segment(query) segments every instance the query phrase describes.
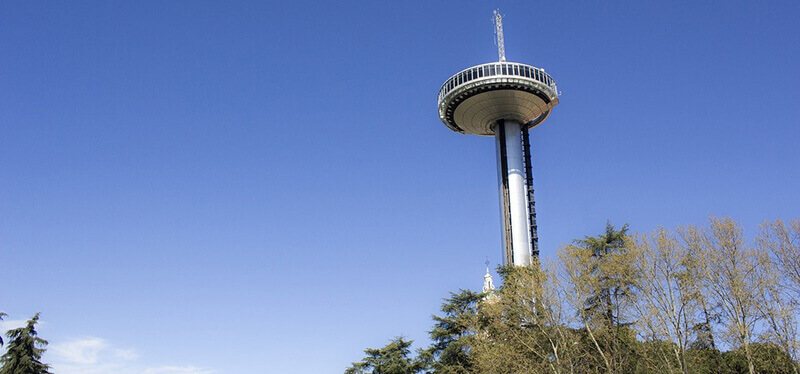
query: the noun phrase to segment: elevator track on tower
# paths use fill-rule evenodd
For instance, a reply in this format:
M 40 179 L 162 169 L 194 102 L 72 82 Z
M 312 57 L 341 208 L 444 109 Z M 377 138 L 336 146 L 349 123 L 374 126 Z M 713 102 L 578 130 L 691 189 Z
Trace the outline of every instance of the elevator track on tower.
M 530 148 L 529 131 L 523 127 L 522 134 L 524 159 L 525 165 L 526 184 L 528 196 L 529 210 L 528 208 L 532 255 L 532 261 L 538 261 L 539 252 L 538 243 L 538 237 L 536 215 L 533 184 L 532 167 L 531 155 Z

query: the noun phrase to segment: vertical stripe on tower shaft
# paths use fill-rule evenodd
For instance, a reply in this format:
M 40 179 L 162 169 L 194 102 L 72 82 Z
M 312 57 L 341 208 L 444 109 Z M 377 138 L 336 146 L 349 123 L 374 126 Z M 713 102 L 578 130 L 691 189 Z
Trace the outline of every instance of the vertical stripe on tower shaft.
M 529 134 L 528 130 L 523 128 L 523 147 L 526 178 L 526 183 L 528 191 L 529 217 L 531 244 L 533 260 L 537 261 L 539 256 L 538 239 L 535 205 L 534 194 L 530 145 Z
M 507 148 L 505 130 L 505 124 L 503 120 L 499 120 L 496 126 L 496 130 L 498 145 L 498 151 L 499 173 L 501 193 L 501 205 L 503 220 L 504 255 L 505 265 L 510 265 L 514 264 L 513 255 L 513 241 L 511 220 L 508 175 Z

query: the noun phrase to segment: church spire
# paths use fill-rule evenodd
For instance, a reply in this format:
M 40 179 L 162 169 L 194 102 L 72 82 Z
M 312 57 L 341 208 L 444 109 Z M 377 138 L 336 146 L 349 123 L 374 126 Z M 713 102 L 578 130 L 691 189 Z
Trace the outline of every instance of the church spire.
M 490 274 L 489 267 L 489 262 L 487 259 L 486 264 L 486 272 L 484 276 L 484 282 L 482 292 L 485 293 L 490 293 L 495 291 L 495 287 L 493 281 L 492 275 Z

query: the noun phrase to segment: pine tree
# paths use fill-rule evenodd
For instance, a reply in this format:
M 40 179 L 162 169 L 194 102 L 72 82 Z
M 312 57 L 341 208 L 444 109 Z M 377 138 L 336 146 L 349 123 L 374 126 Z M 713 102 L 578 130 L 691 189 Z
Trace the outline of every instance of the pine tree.
M 598 287 L 597 293 L 591 296 L 586 302 L 586 310 L 597 310 L 597 314 L 602 314 L 609 331 L 612 327 L 622 325 L 619 313 L 619 300 L 629 295 L 634 282 L 628 277 L 620 276 L 628 269 L 620 269 L 631 265 L 624 262 L 618 264 L 619 261 L 610 261 L 614 256 L 625 252 L 625 240 L 629 226 L 625 224 L 619 231 L 608 222 L 604 234 L 594 237 L 588 236 L 581 240 L 575 240 L 576 244 L 590 250 L 594 259 L 590 270 L 597 279 Z
M 0 357 L 0 362 L 2 365 L 0 368 L 0 374 L 51 374 L 48 370 L 50 366 L 40 362 L 42 354 L 46 349 L 44 347 L 49 343 L 38 336 L 34 326 L 38 323 L 39 313 L 37 313 L 27 322 L 26 326 L 19 328 L 10 330 L 5 334 L 9 339 L 6 353 Z
M 634 347 L 635 343 L 634 332 L 626 315 L 635 302 L 638 275 L 634 266 L 634 255 L 625 245 L 628 227 L 627 223 L 618 231 L 608 222 L 604 233 L 594 237 L 588 236 L 581 240 L 576 240 L 573 245 L 563 247 L 559 256 L 563 264 L 568 283 L 574 296 L 571 303 L 577 310 L 584 328 L 608 373 L 630 372 L 629 367 L 636 360 Z
M 432 343 L 431 347 L 424 351 L 421 358 L 429 362 L 434 373 L 467 373 L 472 371 L 472 363 L 469 356 L 470 347 L 468 338 L 474 334 L 474 328 L 478 305 L 483 295 L 467 290 L 460 290 L 460 293 L 451 293 L 442 305 L 440 310 L 445 314 L 441 316 L 433 316 L 435 323 L 433 329 L 429 332 Z
M 399 337 L 392 340 L 389 344 L 382 348 L 378 349 L 366 349 L 364 352 L 368 355 L 362 361 L 353 363 L 352 366 L 345 370 L 345 374 L 415 374 L 421 372 L 424 368 L 425 364 L 411 356 L 410 346 L 414 342 Z
M 7 314 L 2 312 L 0 312 L 0 321 L 2 321 L 3 317 L 7 316 Z M 1 334 L 0 336 L 0 346 L 3 346 L 4 344 Z

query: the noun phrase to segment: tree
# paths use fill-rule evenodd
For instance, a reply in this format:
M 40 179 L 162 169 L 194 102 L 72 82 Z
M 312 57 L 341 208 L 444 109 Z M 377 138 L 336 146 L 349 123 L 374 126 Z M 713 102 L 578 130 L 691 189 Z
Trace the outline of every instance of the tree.
M 437 374 L 494 374 L 523 373 L 570 374 L 584 373 L 625 374 L 671 373 L 676 374 L 800 374 L 799 348 L 800 342 L 800 219 L 786 225 L 779 221 L 765 223 L 754 245 L 745 241 L 742 228 L 730 218 L 711 218 L 707 226 L 689 226 L 671 230 L 660 228 L 651 233 L 628 235 L 626 226 L 619 230 L 608 224 L 603 234 L 575 241 L 559 250 L 560 265 L 544 262 L 544 267 L 503 267 L 498 270 L 504 281 L 497 290 L 483 294 L 462 290 L 446 299 L 430 333 L 433 344 L 413 358 L 408 348 L 411 343 L 398 337 L 383 349 L 366 349 L 368 357 L 349 368 L 346 374 L 418 373 L 424 369 Z
M 702 241 L 692 246 L 702 249 L 703 256 L 697 256 L 703 286 L 715 304 L 719 305 L 723 324 L 726 329 L 727 336 L 734 346 L 743 348 L 748 366 L 748 373 L 756 374 L 754 357 L 751 346 L 754 336 L 754 328 L 761 316 L 758 307 L 758 291 L 764 284 L 763 268 L 761 264 L 765 263 L 764 253 L 746 245 L 742 233 L 742 228 L 730 218 L 713 218 L 709 219 L 709 228 L 701 235 L 694 238 Z
M 7 316 L 7 314 L 3 312 L 0 312 L 0 320 L 1 322 L 3 318 Z M 0 346 L 3 346 L 4 344 L 4 342 L 1 335 L 0 338 Z
M 434 326 L 429 333 L 433 344 L 421 354 L 422 359 L 428 362 L 435 373 L 459 374 L 472 372 L 472 362 L 469 355 L 470 349 L 469 339 L 475 332 L 475 321 L 478 304 L 484 295 L 467 290 L 460 290 L 460 293 L 452 293 L 441 306 L 441 311 L 445 314 L 441 316 L 433 316 Z
M 663 340 L 674 344 L 652 345 L 657 348 L 665 348 L 669 351 L 654 350 L 666 371 L 673 372 L 673 362 L 679 373 L 688 374 L 689 370 L 686 352 L 690 343 L 696 323 L 695 318 L 699 310 L 698 288 L 690 270 L 687 266 L 690 260 L 688 247 L 684 245 L 669 231 L 661 227 L 649 235 L 635 235 L 628 238 L 626 242 L 630 252 L 636 256 L 635 266 L 639 277 L 639 288 L 640 296 L 636 305 L 639 332 L 646 341 Z
M 793 374 L 794 361 L 779 348 L 773 344 L 767 343 L 754 343 L 750 346 L 752 359 L 758 369 L 756 373 L 763 374 Z M 747 374 L 749 371 L 749 365 L 746 352 L 741 347 L 737 349 L 722 353 L 723 360 L 724 372 L 732 374 Z
M 687 283 L 698 302 L 699 314 L 693 327 L 694 340 L 690 345 L 691 354 L 687 355 L 691 362 L 690 366 L 698 373 L 721 374 L 723 370 L 721 353 L 717 347 L 713 327 L 721 322 L 718 304 L 714 304 L 714 299 L 708 289 L 704 286 L 703 277 L 706 262 L 704 233 L 702 229 L 696 226 L 686 226 L 678 229 L 682 244 L 687 248 L 686 256 L 684 264 L 688 277 L 691 281 Z
M 0 357 L 0 362 L 2 365 L 0 368 L 0 374 L 51 374 L 48 370 L 50 366 L 41 362 L 41 357 L 46 349 L 44 348 L 49 342 L 39 337 L 34 327 L 38 323 L 39 313 L 37 313 L 28 321 L 25 327 L 10 330 L 5 334 L 9 339 L 6 353 Z
M 629 297 L 635 284 L 635 277 L 633 273 L 632 262 L 625 245 L 628 228 L 627 223 L 619 230 L 615 230 L 613 225 L 607 222 L 604 234 L 593 237 L 588 236 L 575 242 L 582 250 L 590 252 L 592 261 L 586 275 L 596 278 L 596 288 L 593 293 L 586 301 L 585 307 L 588 313 L 595 315 L 602 315 L 608 328 L 621 325 L 620 307 Z
M 558 264 L 546 262 L 542 268 L 535 267 L 522 273 L 528 275 L 532 280 L 535 298 L 532 325 L 535 329 L 538 336 L 536 340 L 540 346 L 540 350 L 549 353 L 547 359 L 548 368 L 555 374 L 568 373 L 573 373 L 580 370 L 580 364 L 590 350 L 576 344 L 581 338 L 575 329 L 569 327 L 569 315 L 564 305 L 565 291 L 557 278 Z
M 756 291 L 758 300 L 757 307 L 767 327 L 762 335 L 761 340 L 772 344 L 771 348 L 780 350 L 781 355 L 788 357 L 791 364 L 793 374 L 800 374 L 800 365 L 796 362 L 798 346 L 797 306 L 787 300 L 783 291 L 779 286 L 780 282 L 779 275 L 774 270 L 770 262 L 764 262 L 759 266 L 762 266 L 762 273 L 765 278 L 761 287 Z M 757 366 L 762 373 L 764 368 Z
M 562 273 L 569 290 L 565 293 L 568 303 L 577 311 L 584 331 L 607 373 L 625 372 L 630 360 L 635 353 L 632 346 L 635 341 L 631 335 L 630 324 L 623 312 L 629 310 L 635 299 L 635 290 L 639 278 L 633 263 L 635 258 L 625 245 L 628 224 L 617 230 L 610 223 L 606 225 L 605 233 L 595 237 L 586 237 L 562 248 L 558 254 L 562 264 Z
M 350 367 L 345 370 L 345 374 L 413 374 L 421 372 L 426 367 L 424 363 L 410 356 L 411 352 L 410 347 L 413 341 L 404 339 L 403 337 L 397 337 L 384 347 L 379 349 L 366 349 L 364 352 L 368 355 L 359 362 L 356 362 Z
M 761 234 L 758 240 L 759 245 L 772 253 L 776 265 L 787 281 L 782 285 L 793 291 L 795 297 L 794 302 L 800 301 L 800 261 L 797 260 L 800 258 L 800 219 L 796 219 L 789 222 L 788 228 L 781 219 L 773 222 L 765 222 L 761 227 Z
M 800 288 L 800 220 L 790 221 L 789 229 L 780 219 L 773 222 L 765 222 L 761 227 L 761 233 L 757 239 L 758 247 L 761 251 L 772 254 L 770 261 L 764 261 L 761 265 L 762 273 L 765 277 L 763 284 L 758 291 L 759 300 L 757 304 L 768 327 L 764 339 L 773 343 L 792 359 L 794 374 L 800 373 L 800 366 L 797 362 L 800 357 L 800 341 L 798 337 L 798 292 Z
M 563 320 L 562 304 L 558 299 L 553 276 L 537 267 L 505 266 L 498 271 L 503 278 L 502 287 L 498 290 L 496 299 L 488 299 L 480 305 L 476 330 L 471 351 L 475 369 L 479 373 L 551 373 L 555 374 L 575 372 L 575 362 L 573 355 L 573 344 L 577 339 L 573 330 L 567 327 Z

